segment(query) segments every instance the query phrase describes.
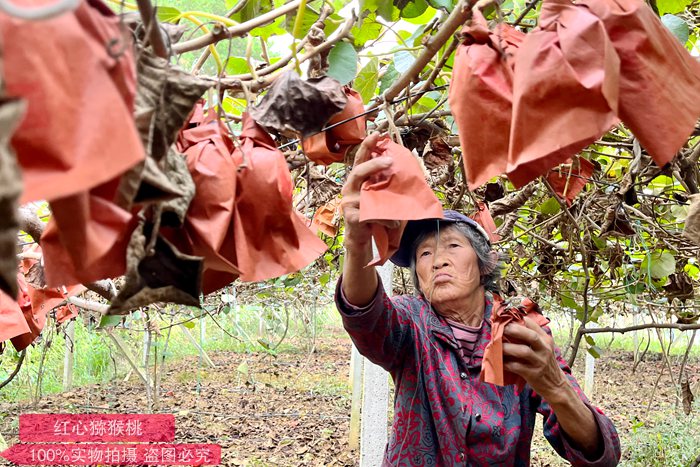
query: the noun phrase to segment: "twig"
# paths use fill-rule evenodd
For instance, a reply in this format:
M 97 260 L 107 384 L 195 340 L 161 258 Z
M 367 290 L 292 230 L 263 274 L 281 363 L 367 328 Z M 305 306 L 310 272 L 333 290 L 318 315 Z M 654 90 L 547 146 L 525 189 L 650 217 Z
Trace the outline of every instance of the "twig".
M 19 372 L 25 359 L 26 355 L 26 349 L 23 349 L 20 354 L 19 360 L 18 360 L 14 370 L 8 377 L 7 379 L 0 384 L 0 389 L 1 389 L 11 382 L 16 376 Z
M 177 44 L 173 47 L 173 53 L 179 54 L 191 51 L 197 50 L 225 39 L 242 36 L 254 29 L 273 21 L 280 16 L 284 15 L 298 8 L 302 0 L 293 0 L 293 1 L 250 20 L 240 24 L 225 29 L 220 28 L 197 38 Z
M 567 251 L 567 250 L 560 246 L 540 236 L 533 232 L 532 231 L 529 235 L 538 240 L 545 245 L 555 250 L 562 251 Z M 515 221 L 515 226 L 522 230 L 525 230 L 525 227 L 516 222 Z
M 588 294 L 590 286 L 591 277 L 588 265 L 588 254 L 586 246 L 581 237 L 582 231 L 577 220 L 572 214 L 567 203 L 559 196 L 545 177 L 542 177 L 542 182 L 547 188 L 560 205 L 563 212 L 568 216 L 572 223 L 576 228 L 577 235 L 581 256 L 581 262 L 584 273 L 584 287 L 582 292 L 583 304 L 583 315 L 582 324 L 578 331 L 585 329 L 588 322 L 589 314 L 589 309 Z M 580 344 L 583 333 L 577 332 L 576 338 L 573 344 L 570 348 L 571 352 L 568 359 L 569 366 L 573 366 Z
M 211 48 L 206 48 L 202 53 L 192 69 L 192 73 L 196 75 L 210 56 L 211 54 Z M 224 16 L 227 18 L 230 18 L 244 8 L 248 1 L 254 1 L 252 0 L 239 0 L 237 4 L 232 7 Z
M 67 301 L 81 308 L 91 311 L 97 312 L 103 315 L 106 314 L 107 310 L 109 309 L 109 305 L 91 301 L 77 297 L 68 297 Z
M 490 204 L 489 209 L 493 217 L 504 215 L 520 208 L 532 197 L 536 189 L 536 183 L 530 183 L 517 192 L 512 193 L 505 197 Z
M 428 116 L 435 114 L 441 114 L 441 116 L 450 116 L 452 111 L 445 111 L 435 112 L 442 104 L 437 105 L 431 113 L 411 116 L 407 119 L 401 118 L 404 114 L 409 109 L 419 101 L 423 92 L 429 92 L 435 80 L 447 62 L 449 58 L 456 49 L 460 42 L 455 37 L 446 49 L 444 53 L 420 89 L 421 93 L 417 93 L 406 105 L 405 108 L 398 109 L 395 113 L 396 125 L 406 125 L 400 122 L 409 122 L 413 119 L 423 117 L 423 115 Z M 389 121 L 384 121 L 378 127 L 378 131 L 383 131 L 386 127 Z
M 645 415 L 645 419 L 647 417 L 651 407 L 659 382 L 662 377 L 666 367 L 662 366 L 661 370 L 655 382 L 646 410 Z
M 632 369 L 632 373 L 633 375 L 636 371 L 637 367 L 643 362 L 646 355 L 649 349 L 651 341 L 651 336 L 650 329 L 648 329 L 647 332 L 647 344 L 643 352 L 642 353 L 634 363 Z
M 516 28 L 523 20 L 532 9 L 536 6 L 539 1 L 540 0 L 531 0 L 512 25 Z
M 695 330 L 700 329 L 700 323 L 694 324 L 668 323 L 647 323 L 643 324 L 620 328 L 610 327 L 604 327 L 584 329 L 579 332 L 582 334 L 590 334 L 608 332 L 623 333 L 645 329 L 677 329 L 682 331 Z
M 439 29 L 437 33 L 424 44 L 424 50 L 408 70 L 399 77 L 384 93 L 382 97 L 384 102 L 391 102 L 406 88 L 433 58 L 450 38 L 457 29 L 462 26 L 471 15 L 471 10 L 470 6 L 472 2 L 465 0 L 461 0 L 454 8 L 452 12 Z M 379 109 L 379 104 L 374 105 Z
M 156 56 L 167 59 L 169 55 L 168 49 L 165 44 L 161 30 L 156 17 L 155 12 L 150 0 L 136 0 L 145 30 L 149 32 L 149 41 Z
M 428 118 L 440 118 L 444 117 L 451 116 L 451 111 L 447 110 L 439 111 L 434 110 L 429 112 L 417 114 L 414 114 L 410 116 L 405 116 L 397 119 L 394 123 L 398 126 L 406 126 L 420 124 L 424 120 Z
M 271 85 L 274 81 L 277 75 L 269 75 L 261 77 L 254 81 L 252 75 L 243 75 L 244 79 L 233 77 L 216 80 L 221 89 L 225 89 L 231 91 L 243 91 L 245 85 L 252 92 L 257 92 Z M 301 57 L 299 57 L 299 63 L 302 63 L 317 55 L 321 54 L 330 49 L 338 42 L 348 36 L 356 20 L 354 13 L 344 24 L 333 33 L 329 39 L 320 45 L 311 49 Z M 263 69 L 256 72 L 259 76 L 265 73 L 270 73 L 278 69 L 285 69 L 282 65 L 288 64 L 293 57 L 289 56 L 284 59 L 288 61 L 280 66 L 278 62 Z M 286 69 L 290 69 L 288 65 Z

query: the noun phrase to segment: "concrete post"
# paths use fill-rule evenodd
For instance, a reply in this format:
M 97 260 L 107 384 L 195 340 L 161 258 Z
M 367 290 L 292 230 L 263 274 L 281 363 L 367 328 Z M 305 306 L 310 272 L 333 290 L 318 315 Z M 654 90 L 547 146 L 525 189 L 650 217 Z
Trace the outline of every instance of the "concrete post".
M 382 464 L 384 451 L 387 441 L 388 396 L 389 392 L 388 381 L 388 372 L 363 357 L 364 365 L 363 398 L 361 424 L 360 467 L 376 467 Z M 390 261 L 377 268 L 387 294 L 392 296 L 392 281 L 394 266 Z
M 349 448 L 352 450 L 358 450 L 360 447 L 360 420 L 362 397 L 362 377 L 364 358 L 353 344 L 351 353 L 350 370 L 350 384 L 352 389 L 350 422 L 349 441 Z
M 594 393 L 595 358 L 588 352 L 586 352 L 585 365 L 584 392 L 589 399 L 593 401 Z M 589 327 L 593 328 L 598 327 L 596 323 L 590 322 Z

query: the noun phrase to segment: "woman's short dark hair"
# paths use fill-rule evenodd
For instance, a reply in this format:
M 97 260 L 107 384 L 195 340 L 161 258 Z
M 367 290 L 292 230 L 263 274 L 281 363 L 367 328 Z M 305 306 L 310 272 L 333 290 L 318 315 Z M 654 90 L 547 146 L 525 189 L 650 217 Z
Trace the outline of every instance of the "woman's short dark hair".
M 418 247 L 424 240 L 437 234 L 440 229 L 444 230 L 451 227 L 455 227 L 469 241 L 477 256 L 479 269 L 481 273 L 481 284 L 487 290 L 493 292 L 499 292 L 498 281 L 499 281 L 502 267 L 500 255 L 496 256 L 491 253 L 492 249 L 487 239 L 473 227 L 464 222 L 447 223 L 443 223 L 427 229 L 419 235 L 418 235 L 413 243 L 410 267 L 414 288 L 416 295 L 422 295 L 419 285 L 418 277 L 416 269 L 416 251 Z

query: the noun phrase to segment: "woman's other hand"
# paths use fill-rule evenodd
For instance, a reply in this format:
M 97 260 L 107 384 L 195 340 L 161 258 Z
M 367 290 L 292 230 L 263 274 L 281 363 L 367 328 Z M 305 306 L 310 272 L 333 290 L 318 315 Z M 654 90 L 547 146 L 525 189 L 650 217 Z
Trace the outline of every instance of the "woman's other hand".
M 561 390 L 562 386 L 569 386 L 568 380 L 559 366 L 554 350 L 555 345 L 552 337 L 548 334 L 532 319 L 524 317 L 524 326 L 516 323 L 509 323 L 504 330 L 504 336 L 512 342 L 503 342 L 504 368 L 519 375 L 539 394 L 545 398 L 549 395 Z
M 557 360 L 553 338 L 531 319 L 524 317 L 525 326 L 514 323 L 507 325 L 504 331 L 504 336 L 511 340 L 519 343 L 503 343 L 504 368 L 523 377 L 536 393 L 549 403 L 563 430 L 568 436 L 569 440 L 583 452 L 587 459 L 598 459 L 604 444 L 601 439 L 601 432 L 590 409 L 586 406 L 572 386 Z

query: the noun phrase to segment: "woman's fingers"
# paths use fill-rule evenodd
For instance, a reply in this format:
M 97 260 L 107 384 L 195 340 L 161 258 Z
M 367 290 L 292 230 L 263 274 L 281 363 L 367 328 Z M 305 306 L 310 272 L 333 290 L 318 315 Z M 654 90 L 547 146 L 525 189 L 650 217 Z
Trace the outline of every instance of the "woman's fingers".
M 366 161 L 370 160 L 372 151 L 375 147 L 381 136 L 379 133 L 371 133 L 364 139 L 359 148 L 355 156 L 353 166 L 356 166 Z
M 389 157 L 383 156 L 363 162 L 353 168 L 343 188 L 343 195 L 360 191 L 362 183 L 375 174 L 390 167 L 394 161 Z
M 343 188 L 343 195 L 359 191 L 363 182 L 376 173 L 391 166 L 392 160 L 388 157 L 379 157 L 371 159 L 372 152 L 376 149 L 376 145 L 381 137 L 380 133 L 372 133 L 365 138 L 361 144 L 355 156 L 354 167 L 349 176 Z
M 503 353 L 504 357 L 512 358 L 520 360 L 531 360 L 534 355 L 532 348 L 526 345 L 514 343 L 504 342 L 503 345 Z

